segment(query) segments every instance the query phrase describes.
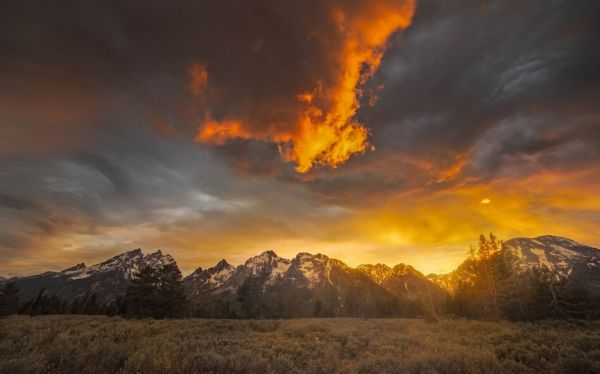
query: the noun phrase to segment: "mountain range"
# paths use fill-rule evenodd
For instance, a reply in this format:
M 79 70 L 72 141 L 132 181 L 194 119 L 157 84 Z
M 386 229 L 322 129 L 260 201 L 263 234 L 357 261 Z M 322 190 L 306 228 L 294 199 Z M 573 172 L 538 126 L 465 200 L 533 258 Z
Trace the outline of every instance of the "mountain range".
M 207 317 L 262 317 L 351 316 L 373 315 L 378 316 L 414 316 L 424 309 L 440 309 L 448 293 L 452 293 L 458 283 L 469 280 L 469 258 L 451 273 L 439 275 L 431 274 L 427 276 L 409 265 L 399 264 L 392 267 L 382 264 L 367 264 L 352 268 L 341 261 L 322 254 L 299 253 L 292 259 L 281 258 L 274 251 L 266 251 L 235 267 L 223 259 L 214 266 L 206 269 L 200 268 L 183 278 L 186 293 L 196 315 Z M 106 302 L 113 301 L 125 293 L 135 272 L 145 266 L 160 268 L 167 264 L 177 264 L 171 256 L 158 251 L 144 255 L 140 249 L 135 249 L 89 267 L 82 263 L 58 272 L 51 271 L 31 276 L 9 278 L 20 288 L 23 300 L 35 297 L 43 287 L 47 292 L 69 300 L 92 292 Z M 593 293 L 600 295 L 600 250 L 580 244 L 570 239 L 550 235 L 533 238 L 514 238 L 503 243 L 517 258 L 516 266 L 521 269 L 537 266 L 545 266 L 570 281 L 586 284 Z M 7 278 L 0 278 L 0 283 L 6 282 Z

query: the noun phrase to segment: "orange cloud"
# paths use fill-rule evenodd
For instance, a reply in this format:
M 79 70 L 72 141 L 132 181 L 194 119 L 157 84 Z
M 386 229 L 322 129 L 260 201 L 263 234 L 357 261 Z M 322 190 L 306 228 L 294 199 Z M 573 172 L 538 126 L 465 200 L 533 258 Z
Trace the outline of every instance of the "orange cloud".
M 334 167 L 347 161 L 351 155 L 368 150 L 368 132 L 365 126 L 357 121 L 355 117 L 363 94 L 362 87 L 378 68 L 390 35 L 409 26 L 415 9 L 415 0 L 394 1 L 390 0 L 366 3 L 352 8 L 336 5 L 329 8 L 329 21 L 334 26 L 330 29 L 336 34 L 335 43 L 330 48 L 332 66 L 322 67 L 322 77 L 316 77 L 309 91 L 296 92 L 289 100 L 295 114 L 284 123 L 253 123 L 242 114 L 222 120 L 213 119 L 211 108 L 204 103 L 204 119 L 200 125 L 196 138 L 198 142 L 209 144 L 222 144 L 234 138 L 255 139 L 277 143 L 282 157 L 287 161 L 295 163 L 297 171 L 301 173 L 308 171 L 315 165 L 326 165 Z M 195 64 L 191 66 L 189 90 L 204 101 L 206 89 L 212 87 L 209 81 L 210 73 L 203 64 Z
M 252 137 L 252 135 L 249 131 L 245 130 L 241 122 L 233 120 L 217 121 L 211 119 L 207 119 L 199 130 L 196 136 L 196 141 L 204 143 L 209 143 L 221 145 L 225 143 L 230 139 L 237 138 L 244 139 L 248 139 Z

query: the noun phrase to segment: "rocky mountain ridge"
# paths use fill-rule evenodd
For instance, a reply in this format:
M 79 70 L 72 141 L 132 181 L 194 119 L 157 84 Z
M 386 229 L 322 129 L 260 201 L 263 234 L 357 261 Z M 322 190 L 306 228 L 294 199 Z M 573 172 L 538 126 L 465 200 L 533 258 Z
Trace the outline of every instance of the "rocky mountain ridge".
M 8 279 L 15 282 L 21 291 L 23 300 L 35 297 L 43 287 L 49 294 L 55 294 L 64 298 L 71 299 L 82 296 L 88 293 L 96 293 L 99 298 L 107 302 L 115 300 L 119 296 L 124 294 L 132 279 L 135 272 L 146 266 L 161 268 L 168 264 L 176 264 L 174 259 L 169 254 L 163 254 L 161 250 L 146 255 L 138 248 L 118 255 L 98 264 L 88 267 L 83 262 L 58 272 L 50 271 L 35 275 L 22 277 L 15 277 Z
M 326 316 L 357 316 L 364 315 L 389 316 L 399 315 L 410 316 L 426 309 L 436 311 L 459 282 L 469 280 L 470 258 L 449 274 L 426 276 L 411 266 L 401 263 L 392 267 L 384 264 L 365 264 L 352 268 L 341 261 L 322 254 L 299 253 L 292 259 L 282 258 L 273 251 L 266 251 L 237 266 L 231 265 L 224 258 L 211 268 L 200 268 L 183 278 L 184 287 L 197 315 L 210 317 L 233 316 L 263 317 Z M 95 292 L 100 299 L 109 302 L 124 294 L 135 272 L 145 266 L 162 268 L 166 265 L 178 266 L 171 256 L 158 251 L 144 255 L 140 249 L 135 249 L 89 267 L 82 263 L 58 272 L 47 272 L 32 276 L 11 278 L 21 290 L 23 299 L 33 298 L 43 287 L 47 292 L 69 299 Z M 518 266 L 525 268 L 535 266 L 546 266 L 560 276 L 588 284 L 600 294 L 600 251 L 568 239 L 554 236 L 541 236 L 536 238 L 515 238 L 505 242 L 504 246 L 518 258 Z
M 255 313 L 267 313 L 258 317 L 278 316 L 345 315 L 355 315 L 363 309 L 372 311 L 379 304 L 382 314 L 391 313 L 399 308 L 391 304 L 409 304 L 412 309 L 419 300 L 419 295 L 406 296 L 403 290 L 394 290 L 395 285 L 380 285 L 359 269 L 353 269 L 342 262 L 322 254 L 299 253 L 292 259 L 282 258 L 272 251 L 267 251 L 249 259 L 243 264 L 235 267 L 222 260 L 215 266 L 207 269 L 199 268 L 183 279 L 186 289 L 199 314 L 205 316 L 238 315 L 249 315 L 256 317 Z M 421 275 L 406 281 L 423 283 L 427 285 L 410 285 L 411 289 L 425 288 L 430 287 L 441 292 L 438 287 Z M 384 310 L 383 305 L 388 305 L 390 310 Z

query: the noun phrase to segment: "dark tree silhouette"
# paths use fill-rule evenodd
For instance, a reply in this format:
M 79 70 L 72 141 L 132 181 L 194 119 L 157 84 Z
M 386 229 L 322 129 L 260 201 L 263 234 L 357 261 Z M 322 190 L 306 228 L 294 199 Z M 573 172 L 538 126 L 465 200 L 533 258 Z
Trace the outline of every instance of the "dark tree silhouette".
M 17 313 L 19 306 L 19 289 L 14 282 L 7 282 L 0 291 L 0 317 L 8 315 Z
M 168 264 L 159 270 L 149 267 L 145 267 L 135 274 L 132 283 L 122 301 L 123 304 L 121 309 L 125 317 L 132 318 L 172 318 L 181 317 L 186 314 L 186 299 L 183 286 L 181 273 L 175 265 Z

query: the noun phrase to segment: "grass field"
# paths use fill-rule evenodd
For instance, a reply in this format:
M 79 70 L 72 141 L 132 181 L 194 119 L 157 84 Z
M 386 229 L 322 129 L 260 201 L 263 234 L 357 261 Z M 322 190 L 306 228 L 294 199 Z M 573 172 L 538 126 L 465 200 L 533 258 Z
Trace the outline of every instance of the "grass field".
M 130 321 L 115 317 L 91 316 L 52 316 L 24 317 L 20 316 L 0 320 L 0 373 L 43 372 L 96 373 L 136 372 L 140 373 L 193 372 L 233 373 L 298 372 L 321 373 L 341 372 L 376 373 L 500 373 L 505 372 L 600 373 L 600 323 L 571 324 L 564 322 L 521 323 L 444 320 L 436 322 L 402 319 L 361 320 L 357 319 L 245 320 L 152 320 Z

